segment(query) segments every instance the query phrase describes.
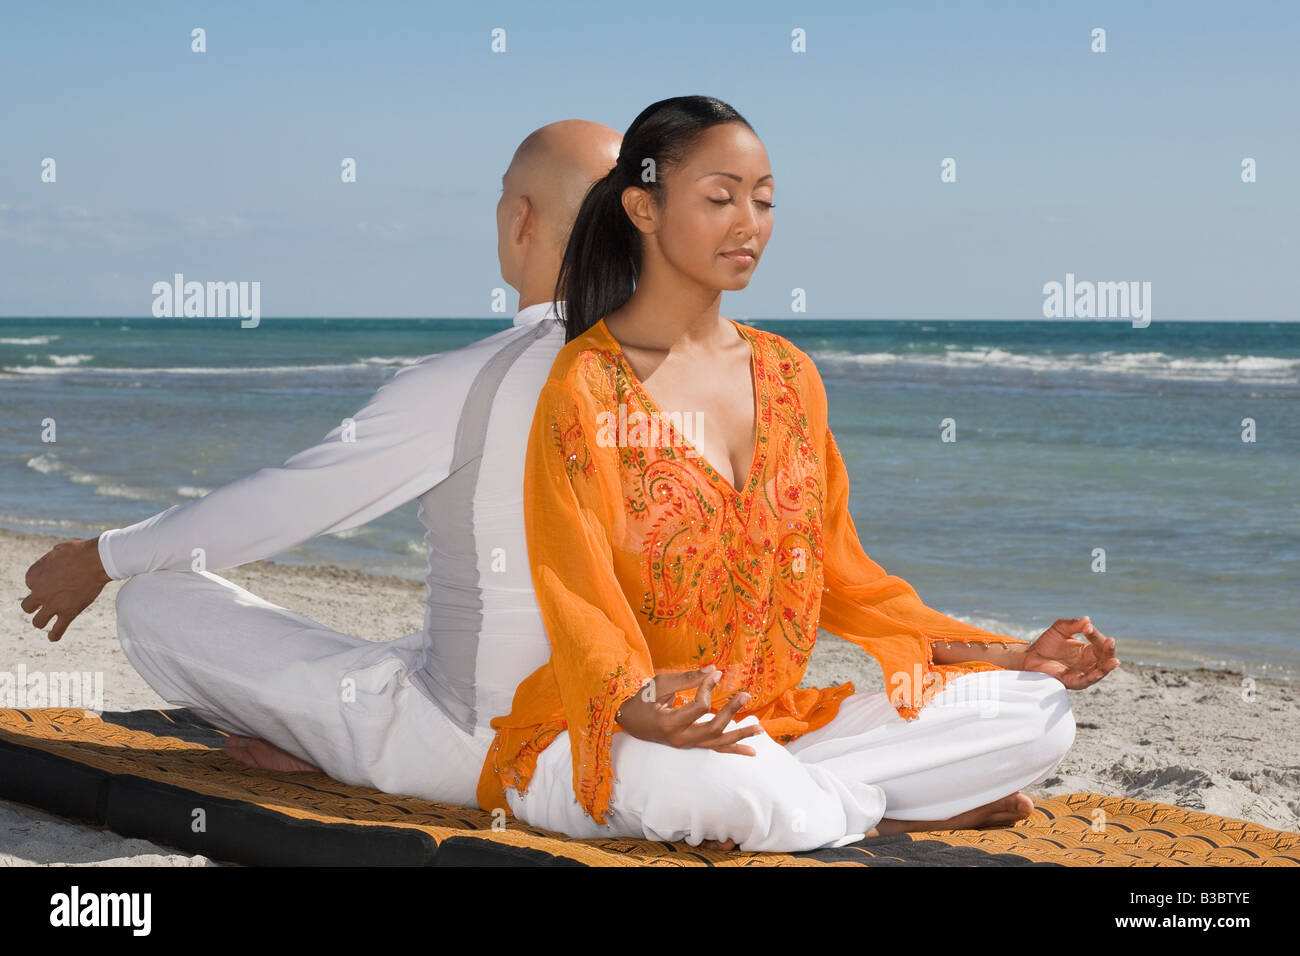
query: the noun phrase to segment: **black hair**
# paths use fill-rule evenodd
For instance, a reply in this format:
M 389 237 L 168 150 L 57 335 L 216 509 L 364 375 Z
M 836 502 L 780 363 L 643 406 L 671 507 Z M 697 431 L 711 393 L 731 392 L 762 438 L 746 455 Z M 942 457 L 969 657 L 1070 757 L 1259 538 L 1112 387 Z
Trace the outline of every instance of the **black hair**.
M 664 200 L 663 172 L 682 163 L 706 130 L 718 125 L 739 121 L 752 131 L 752 127 L 732 106 L 712 97 L 692 95 L 663 99 L 645 108 L 625 131 L 616 166 L 586 192 L 571 230 L 557 278 L 554 299 L 565 301 L 566 342 L 572 340 L 631 299 L 642 265 L 642 238 L 622 207 L 622 194 L 627 187 L 646 188 L 660 208 Z

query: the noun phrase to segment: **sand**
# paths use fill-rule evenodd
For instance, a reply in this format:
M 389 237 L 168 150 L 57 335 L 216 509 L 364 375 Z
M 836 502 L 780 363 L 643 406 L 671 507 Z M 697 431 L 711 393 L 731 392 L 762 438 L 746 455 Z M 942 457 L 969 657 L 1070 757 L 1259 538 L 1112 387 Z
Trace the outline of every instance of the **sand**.
M 1253 693 L 1238 671 L 1180 670 L 1128 661 L 1096 685 L 1071 694 L 1078 733 L 1074 745 L 1052 777 L 1028 792 L 1041 797 L 1084 790 L 1156 801 L 1242 819 L 1285 830 L 1300 831 L 1300 685 L 1270 678 L 1254 678 Z M 114 626 L 114 600 L 122 582 L 111 582 L 57 643 L 50 643 L 21 609 L 26 568 L 61 538 L 0 530 L 0 592 L 6 611 L 0 618 L 0 671 L 102 671 L 105 710 L 128 710 L 169 706 L 140 678 L 123 654 Z M 334 629 L 383 642 L 416 631 L 424 620 L 423 582 L 329 567 L 307 567 L 258 562 L 220 572 L 223 576 L 273 602 L 317 619 Z M 89 865 L 216 866 L 206 858 L 64 820 L 24 805 L 0 801 L 0 865 Z M 813 654 L 805 686 L 820 686 L 852 680 L 859 691 L 884 689 L 878 664 L 855 646 L 824 632 Z M 1107 630 L 1117 641 L 1117 655 L 1125 662 L 1123 635 Z

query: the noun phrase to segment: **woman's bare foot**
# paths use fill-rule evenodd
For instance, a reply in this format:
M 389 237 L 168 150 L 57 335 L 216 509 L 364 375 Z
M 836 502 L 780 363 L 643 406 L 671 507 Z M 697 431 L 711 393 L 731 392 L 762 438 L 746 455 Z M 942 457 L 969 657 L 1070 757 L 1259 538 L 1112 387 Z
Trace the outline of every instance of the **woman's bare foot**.
M 729 839 L 725 841 L 709 840 L 702 841 L 699 847 L 705 849 L 729 851 L 735 849 L 736 845 L 734 840 Z
M 307 771 L 320 772 L 318 768 L 272 744 L 262 739 L 236 735 L 231 735 L 226 739 L 225 748 L 226 754 L 236 761 L 258 768 L 285 771 Z
M 924 821 L 882 819 L 878 827 L 867 836 L 931 830 L 975 829 L 989 827 L 1013 825 L 1016 821 L 1030 816 L 1034 806 L 1031 798 L 1018 791 L 1010 795 L 944 820 Z

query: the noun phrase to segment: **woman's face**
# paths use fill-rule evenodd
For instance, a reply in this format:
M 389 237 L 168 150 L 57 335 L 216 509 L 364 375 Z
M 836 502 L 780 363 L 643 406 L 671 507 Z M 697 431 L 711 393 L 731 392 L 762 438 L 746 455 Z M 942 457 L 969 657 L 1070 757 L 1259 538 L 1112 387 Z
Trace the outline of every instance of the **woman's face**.
M 726 123 L 711 128 L 705 133 L 686 162 L 664 174 L 665 206 L 654 209 L 653 235 L 645 238 L 657 244 L 661 255 L 670 265 L 708 288 L 735 290 L 746 288 L 772 231 L 774 182 L 765 149 L 756 135 L 741 123 Z M 750 257 L 725 255 L 746 247 L 754 254 Z

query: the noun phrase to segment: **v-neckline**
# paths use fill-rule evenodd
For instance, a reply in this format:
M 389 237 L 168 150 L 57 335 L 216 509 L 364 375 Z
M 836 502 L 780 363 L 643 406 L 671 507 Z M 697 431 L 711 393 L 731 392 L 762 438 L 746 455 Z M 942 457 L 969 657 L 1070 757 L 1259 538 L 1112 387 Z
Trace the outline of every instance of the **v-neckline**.
M 684 446 L 695 454 L 686 456 L 694 459 L 706 474 L 726 489 L 739 503 L 743 496 L 752 493 L 760 475 L 765 457 L 766 429 L 763 418 L 764 400 L 763 366 L 758 342 L 735 320 L 726 318 L 751 347 L 750 370 L 752 381 L 754 412 L 754 446 L 743 492 L 735 487 L 734 482 L 725 479 L 692 442 L 688 441 L 675 428 Z M 629 381 L 643 404 L 663 420 L 665 415 L 647 390 L 625 355 L 621 345 L 608 329 L 603 316 L 596 324 L 600 332 L 611 345 Z

